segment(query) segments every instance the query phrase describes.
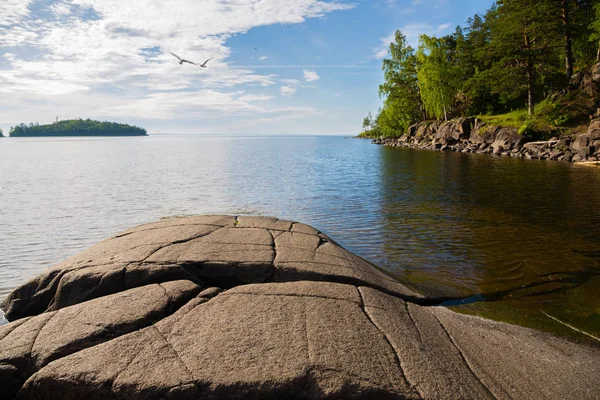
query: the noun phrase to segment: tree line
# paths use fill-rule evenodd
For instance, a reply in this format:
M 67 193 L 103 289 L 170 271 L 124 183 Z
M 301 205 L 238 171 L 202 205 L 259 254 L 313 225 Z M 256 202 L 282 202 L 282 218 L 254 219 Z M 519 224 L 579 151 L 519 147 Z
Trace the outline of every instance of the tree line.
M 470 17 L 464 27 L 458 26 L 452 34 L 441 37 L 421 35 L 417 49 L 412 48 L 401 31 L 396 31 L 394 40 L 389 47 L 388 55 L 383 61 L 384 83 L 378 87 L 383 104 L 374 118 L 370 113 L 363 121 L 363 131 L 372 136 L 397 136 L 418 121 L 429 119 L 447 119 L 458 116 L 477 115 L 495 115 L 521 110 L 534 119 L 537 105 L 542 113 L 549 110 L 553 112 L 552 123 L 568 123 L 569 115 L 562 115 L 552 100 L 557 93 L 566 93 L 573 74 L 600 61 L 600 0 L 497 0 L 487 12 Z
M 9 135 L 11 137 L 42 136 L 138 136 L 147 134 L 146 130 L 142 128 L 125 124 L 104 121 L 102 122 L 89 119 L 75 119 L 71 120 L 57 121 L 51 124 L 45 125 L 40 125 L 36 123 L 25 124 L 23 123 L 10 128 Z

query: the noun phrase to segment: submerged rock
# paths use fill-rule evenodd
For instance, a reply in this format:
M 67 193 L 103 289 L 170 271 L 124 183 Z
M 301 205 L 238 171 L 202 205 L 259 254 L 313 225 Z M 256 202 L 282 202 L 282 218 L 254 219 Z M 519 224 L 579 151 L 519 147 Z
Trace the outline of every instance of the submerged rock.
M 439 299 L 426 299 L 371 264 L 342 248 L 324 234 L 304 224 L 263 217 L 200 216 L 142 225 L 107 240 L 54 267 L 13 292 L 3 304 L 12 322 L 0 328 L 0 399 L 264 399 L 268 398 L 305 399 L 400 399 L 567 398 L 590 399 L 599 397 L 600 349 L 572 343 L 541 332 L 459 314 L 434 305 Z

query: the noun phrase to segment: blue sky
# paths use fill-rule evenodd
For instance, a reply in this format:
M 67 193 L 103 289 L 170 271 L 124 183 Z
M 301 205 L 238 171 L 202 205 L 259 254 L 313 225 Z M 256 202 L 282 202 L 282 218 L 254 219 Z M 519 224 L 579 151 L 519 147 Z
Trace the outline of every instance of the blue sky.
M 351 1 L 279 0 L 1 0 L 0 5 L 0 126 L 6 134 L 10 126 L 23 122 L 49 123 L 56 119 L 87 118 L 124 122 L 146 127 L 150 133 L 215 134 L 329 134 L 352 135 L 360 130 L 363 117 L 369 112 L 375 112 L 380 104 L 376 89 L 382 79 L 380 65 L 391 36 L 396 29 L 401 29 L 415 46 L 419 34 L 441 35 L 449 33 L 476 13 L 484 13 L 492 4 L 492 0 L 357 0 Z M 206 70 L 190 64 L 179 65 L 169 51 L 199 63 L 213 56 Z

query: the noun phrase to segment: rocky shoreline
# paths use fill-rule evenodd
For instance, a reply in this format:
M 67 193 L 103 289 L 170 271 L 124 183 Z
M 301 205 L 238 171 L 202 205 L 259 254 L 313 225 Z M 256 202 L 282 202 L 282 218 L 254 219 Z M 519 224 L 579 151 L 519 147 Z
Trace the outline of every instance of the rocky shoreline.
M 395 147 L 400 147 L 427 150 L 488 154 L 528 159 L 551 160 L 569 162 L 596 163 L 600 160 L 600 117 L 592 120 L 586 133 L 569 137 L 553 138 L 548 141 L 529 141 L 526 137 L 519 134 L 517 128 L 511 128 L 489 125 L 477 118 L 462 118 L 444 122 L 436 121 L 425 121 L 411 126 L 406 133 L 397 138 L 381 138 L 373 140 L 372 143 Z
M 169 220 L 135 227 L 106 240 L 52 268 L 13 291 L 2 304 L 10 323 L 0 327 L 0 400 L 67 399 L 121 399 L 126 400 L 211 399 L 595 399 L 599 398 L 600 347 L 574 343 L 543 332 L 452 312 L 417 293 L 368 262 L 342 248 L 328 236 L 307 225 L 275 218 L 208 215 Z

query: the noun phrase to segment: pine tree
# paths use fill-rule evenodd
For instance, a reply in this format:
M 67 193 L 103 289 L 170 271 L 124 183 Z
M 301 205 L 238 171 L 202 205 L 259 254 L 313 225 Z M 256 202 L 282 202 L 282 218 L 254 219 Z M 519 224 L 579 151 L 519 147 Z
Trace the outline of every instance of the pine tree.
M 527 107 L 529 115 L 533 114 L 535 97 L 536 80 L 556 68 L 556 44 L 561 31 L 559 21 L 552 17 L 550 5 L 557 0 L 499 0 L 495 18 L 492 23 L 492 40 L 491 45 L 498 61 L 492 67 L 497 77 L 506 90 L 510 84 L 517 90 L 523 88 L 527 94 Z M 508 73 L 507 69 L 513 71 L 515 74 Z

